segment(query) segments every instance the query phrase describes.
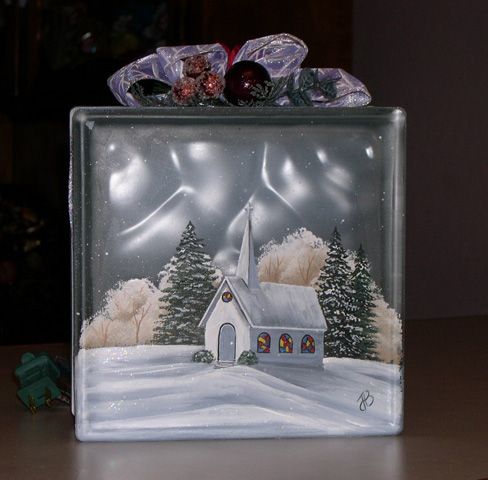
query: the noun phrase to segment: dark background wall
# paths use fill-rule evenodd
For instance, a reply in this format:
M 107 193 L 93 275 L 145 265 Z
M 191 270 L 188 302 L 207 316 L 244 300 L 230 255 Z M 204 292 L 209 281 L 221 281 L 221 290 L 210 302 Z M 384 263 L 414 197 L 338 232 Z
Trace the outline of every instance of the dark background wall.
M 473 0 L 466 4 L 453 1 L 406 2 L 399 0 L 275 0 L 240 3 L 216 0 L 38 0 L 28 2 L 0 2 L 0 305 L 0 344 L 68 340 L 70 328 L 70 303 L 69 230 L 67 214 L 67 183 L 69 154 L 68 111 L 75 105 L 116 105 L 105 84 L 107 77 L 121 66 L 166 44 L 225 42 L 230 46 L 270 33 L 289 32 L 305 40 L 310 50 L 304 66 L 340 66 L 364 81 L 373 95 L 373 105 L 403 106 L 408 113 L 407 278 L 406 301 L 407 319 L 488 314 L 486 237 L 488 228 L 485 191 L 488 184 L 488 164 L 483 143 L 488 131 L 488 121 L 485 114 L 488 59 L 488 2 Z
M 408 124 L 406 295 L 407 318 L 419 318 L 482 315 L 488 314 L 488 158 L 486 141 L 488 137 L 488 2 L 481 0 L 462 2 L 453 0 L 418 2 L 375 0 L 359 0 L 354 2 L 353 45 L 353 72 L 367 84 L 376 105 L 398 105 L 406 108 Z

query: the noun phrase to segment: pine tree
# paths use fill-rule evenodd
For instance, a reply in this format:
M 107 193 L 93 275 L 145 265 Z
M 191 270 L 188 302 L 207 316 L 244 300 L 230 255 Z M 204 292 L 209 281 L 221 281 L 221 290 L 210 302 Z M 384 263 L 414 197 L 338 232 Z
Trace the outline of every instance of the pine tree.
M 204 244 L 202 240 L 197 238 L 193 224 L 189 222 L 182 234 L 179 245 L 176 249 L 176 254 L 171 260 L 168 270 L 169 274 L 167 287 L 162 290 L 163 294 L 160 300 L 164 305 L 167 315 L 160 315 L 161 322 L 156 328 L 154 342 L 161 344 L 203 344 L 203 330 L 198 325 L 208 305 L 212 299 L 216 290 L 212 283 L 216 280 L 215 271 L 210 258 L 204 251 Z
M 361 245 L 355 255 L 355 267 L 352 276 L 352 280 L 354 291 L 354 298 L 355 314 L 359 320 L 362 331 L 358 343 L 359 354 L 358 358 L 369 360 L 376 360 L 377 356 L 376 351 L 378 330 L 375 324 L 373 311 L 374 289 L 376 288 L 370 274 L 371 266 Z
M 330 240 L 328 256 L 319 276 L 318 283 L 319 287 L 318 299 L 327 323 L 327 328 L 324 338 L 324 352 L 325 356 L 358 358 L 359 353 L 358 342 L 361 332 L 360 322 L 356 314 L 356 307 L 354 303 L 354 292 L 351 280 L 352 273 L 347 260 L 347 253 L 342 245 L 341 236 L 335 227 Z

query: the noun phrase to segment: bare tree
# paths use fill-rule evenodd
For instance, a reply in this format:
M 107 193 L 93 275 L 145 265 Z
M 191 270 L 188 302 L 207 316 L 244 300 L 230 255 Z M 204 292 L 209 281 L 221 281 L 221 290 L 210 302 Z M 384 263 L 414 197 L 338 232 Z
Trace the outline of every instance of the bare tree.
M 284 264 L 283 259 L 281 255 L 277 253 L 273 253 L 263 258 L 259 271 L 260 280 L 264 282 L 271 282 L 278 283 L 280 282 Z
M 280 244 L 274 240 L 269 242 L 261 248 L 261 255 L 259 259 L 259 271 L 261 280 L 277 283 L 285 283 L 309 286 L 314 285 L 318 277 L 320 270 L 326 258 L 328 248 L 326 243 L 321 239 L 305 228 L 301 228 L 283 238 Z
M 134 305 L 132 314 L 135 327 L 135 343 L 138 344 L 139 342 L 139 336 L 141 325 L 150 309 L 150 306 L 136 308 Z
M 151 342 L 154 334 L 154 328 L 159 319 L 159 299 L 160 293 L 148 279 L 133 279 L 126 282 L 121 282 L 106 294 L 103 307 L 92 319 L 86 322 L 80 341 L 80 346 L 84 348 L 92 348 L 108 346 L 119 346 L 134 345 Z
M 306 250 L 306 254 L 301 256 L 296 259 L 298 276 L 297 280 L 299 285 L 309 286 L 313 284 L 317 278 L 320 272 L 320 270 L 323 264 L 323 255 L 316 249 L 310 247 Z
M 100 321 L 96 323 L 94 323 L 92 328 L 94 332 L 98 337 L 100 341 L 102 347 L 107 346 L 108 340 L 108 336 L 110 328 L 113 323 L 111 319 L 106 317 L 102 317 Z

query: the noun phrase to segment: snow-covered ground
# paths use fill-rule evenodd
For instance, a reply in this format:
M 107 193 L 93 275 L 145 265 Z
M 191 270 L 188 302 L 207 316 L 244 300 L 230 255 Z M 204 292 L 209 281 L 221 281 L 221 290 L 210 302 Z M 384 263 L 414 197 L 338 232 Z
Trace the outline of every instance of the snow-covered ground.
M 347 359 L 325 359 L 323 368 L 308 369 L 301 367 L 258 365 L 253 367 L 237 366 L 222 368 L 190 361 L 192 353 L 202 347 L 182 346 L 138 346 L 81 350 L 78 355 L 76 369 L 76 433 L 80 440 L 139 440 L 213 438 L 299 437 L 304 436 L 394 434 L 402 429 L 402 398 L 399 366 L 376 362 Z M 361 412 L 358 397 L 366 390 L 375 398 L 373 404 Z

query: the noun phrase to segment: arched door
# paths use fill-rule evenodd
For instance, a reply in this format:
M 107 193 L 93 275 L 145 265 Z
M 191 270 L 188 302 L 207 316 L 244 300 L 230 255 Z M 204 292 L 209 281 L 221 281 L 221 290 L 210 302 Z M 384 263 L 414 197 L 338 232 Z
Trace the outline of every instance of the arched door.
M 236 340 L 236 335 L 234 326 L 228 323 L 222 325 L 219 332 L 218 355 L 218 361 L 223 362 L 235 362 L 235 356 L 236 348 L 235 344 Z

